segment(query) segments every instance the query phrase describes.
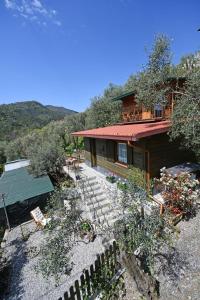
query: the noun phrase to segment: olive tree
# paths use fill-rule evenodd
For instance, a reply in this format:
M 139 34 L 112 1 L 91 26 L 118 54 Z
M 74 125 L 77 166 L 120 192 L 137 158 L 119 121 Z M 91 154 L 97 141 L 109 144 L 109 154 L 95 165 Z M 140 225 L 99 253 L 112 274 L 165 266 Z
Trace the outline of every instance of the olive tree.
M 128 90 L 134 90 L 136 94 L 136 102 L 140 103 L 149 108 L 156 104 L 166 105 L 166 94 L 169 90 L 169 86 L 165 84 L 170 75 L 171 69 L 171 62 L 170 39 L 163 35 L 158 35 L 155 39 L 153 46 L 148 56 L 148 61 L 146 65 L 141 72 L 131 76 L 124 87 Z
M 198 158 L 200 157 L 200 121 L 199 123 L 200 117 L 200 69 L 193 71 L 195 72 L 191 72 L 186 81 L 184 90 L 176 93 L 176 103 L 172 119 L 172 127 L 170 133 L 172 139 L 180 138 L 184 147 L 188 148 L 194 151 Z
M 58 189 L 52 194 L 48 201 L 48 204 L 46 208 L 46 214 L 49 219 L 49 221 L 44 229 L 46 236 L 45 240 L 42 245 L 40 251 L 40 256 L 38 262 L 36 266 L 36 271 L 42 273 L 43 277 L 49 278 L 50 276 L 54 277 L 57 283 L 62 275 L 70 274 L 71 265 L 70 260 L 70 252 L 72 248 L 76 242 L 76 235 L 79 229 L 79 223 L 81 215 L 81 212 L 78 207 L 77 203 L 75 199 L 72 200 L 74 201 L 66 200 L 72 197 L 74 191 L 69 188 L 64 190 Z M 71 209 L 66 209 L 64 203 L 64 199 L 70 208 Z
M 136 254 L 141 261 L 143 268 L 148 272 L 152 273 L 154 269 L 154 264 L 156 255 L 160 252 L 163 246 L 169 247 L 171 240 L 171 226 L 165 216 L 160 216 L 158 208 L 152 208 L 151 213 L 149 214 L 144 213 L 145 206 L 150 204 L 147 192 L 143 188 L 139 187 L 130 181 L 127 186 L 128 188 L 123 194 L 121 204 L 121 212 L 123 212 L 121 218 L 117 221 L 115 225 L 114 230 L 115 237 L 119 244 L 121 249 L 126 253 L 131 254 Z

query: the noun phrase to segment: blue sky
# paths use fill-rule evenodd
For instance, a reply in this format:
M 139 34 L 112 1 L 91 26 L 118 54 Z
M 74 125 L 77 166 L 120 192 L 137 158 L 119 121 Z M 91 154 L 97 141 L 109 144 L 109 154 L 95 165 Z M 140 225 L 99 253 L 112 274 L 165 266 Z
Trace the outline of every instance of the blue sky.
M 0 104 L 26 100 L 37 100 L 44 104 L 50 104 L 67 107 L 79 111 L 83 111 L 89 106 L 91 98 L 102 93 L 109 83 L 122 84 L 128 79 L 129 75 L 140 70 L 146 61 L 145 47 L 150 48 L 156 34 L 163 33 L 169 36 L 172 40 L 173 61 L 177 63 L 181 56 L 196 51 L 200 49 L 200 32 L 196 32 L 200 25 L 200 0 L 185 1 L 179 0 L 174 1 L 142 0 L 0 0 Z

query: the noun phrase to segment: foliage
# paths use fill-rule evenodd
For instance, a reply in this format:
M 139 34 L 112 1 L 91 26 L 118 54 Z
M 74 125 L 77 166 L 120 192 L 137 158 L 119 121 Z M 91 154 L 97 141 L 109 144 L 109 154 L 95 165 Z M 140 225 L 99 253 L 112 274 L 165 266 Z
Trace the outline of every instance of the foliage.
M 75 187 L 75 185 L 73 179 L 71 177 L 67 177 L 65 175 L 63 179 L 59 184 L 60 189 L 65 190 L 63 189 Z
M 10 141 L 14 139 L 19 136 L 21 136 L 28 133 L 35 128 L 41 128 L 51 122 L 49 121 L 62 119 L 68 114 L 76 113 L 74 111 L 66 110 L 58 108 L 51 106 L 51 108 L 45 106 L 35 101 L 27 101 L 25 102 L 19 102 L 11 104 L 6 104 L 0 105 L 0 109 L 1 113 L 0 118 L 0 140 L 5 140 Z
M 7 146 L 6 142 L 0 141 L 0 164 L 4 164 L 6 161 L 6 154 L 5 152 L 6 148 L 6 144 Z
M 0 164 L 0 177 L 3 172 L 4 170 L 4 165 L 2 164 Z
M 21 235 L 23 240 L 23 241 L 27 241 L 28 240 L 30 236 L 30 232 L 22 225 L 20 224 Z
M 70 251 L 72 247 L 72 243 L 70 239 L 69 240 L 67 235 L 65 238 L 60 230 L 57 235 L 48 239 L 47 243 L 42 248 L 40 252 L 42 256 L 43 257 L 39 259 L 39 263 L 37 266 L 36 270 L 41 272 L 44 277 L 49 278 L 50 276 L 54 276 L 56 281 L 57 282 L 58 282 L 61 275 L 66 274 L 69 272 L 69 262 L 70 260 L 69 255 L 69 251 Z
M 189 148 L 195 152 L 199 158 L 200 152 L 200 121 L 200 102 L 199 98 L 200 90 L 200 72 L 199 53 L 189 55 L 182 58 L 180 64 L 174 67 L 171 63 L 170 41 L 165 35 L 159 35 L 156 38 L 148 58 L 148 62 L 143 71 L 130 77 L 125 86 L 125 90 L 134 90 L 136 94 L 136 99 L 139 104 L 143 104 L 147 108 L 151 108 L 155 105 L 165 106 L 167 99 L 166 95 L 171 92 L 175 93 L 176 96 L 172 120 L 172 125 L 170 135 L 172 139 L 181 139 L 184 147 Z M 176 81 L 180 76 L 184 76 L 186 78 L 186 82 L 181 91 L 174 87 L 169 83 L 172 79 Z
M 127 190 L 128 189 L 128 185 L 127 182 L 123 181 L 119 179 L 117 182 L 117 185 L 118 189 L 122 190 L 123 191 Z
M 142 188 L 145 189 L 146 187 L 145 172 L 142 170 L 136 167 L 132 166 L 130 166 L 129 176 L 128 179 L 129 181 L 137 186 Z
M 170 133 L 171 139 L 181 139 L 184 147 L 192 149 L 199 158 L 200 152 L 200 121 L 199 123 L 200 115 L 200 102 L 199 98 L 200 90 L 200 72 L 199 53 L 193 54 L 183 57 L 180 63 L 176 66 L 172 66 L 171 61 L 170 40 L 166 37 L 162 35 L 157 37 L 156 38 L 152 50 L 149 55 L 148 63 L 142 72 L 139 73 L 130 77 L 125 86 L 126 90 L 134 90 L 136 94 L 136 98 L 137 102 L 143 104 L 146 108 L 151 108 L 155 105 L 165 106 L 167 99 L 166 95 L 171 92 L 175 92 L 176 98 L 172 119 L 172 127 Z M 184 87 L 181 91 L 169 84 L 171 79 L 179 78 L 181 76 L 185 76 L 186 80 Z
M 199 69 L 189 75 L 185 84 L 185 90 L 180 93 L 176 93 L 176 103 L 174 111 L 172 118 L 172 127 L 170 133 L 171 138 L 174 139 L 181 138 L 184 147 L 192 149 L 199 158 L 200 154 L 200 104 L 200 71 Z
M 39 176 L 46 174 L 50 174 L 53 178 L 57 179 L 57 176 L 62 173 L 62 169 L 65 160 L 64 151 L 62 147 L 57 141 L 57 140 L 52 137 L 52 141 L 45 141 L 41 144 L 36 144 L 32 145 L 31 149 L 29 149 L 29 156 L 28 156 L 31 162 L 30 166 L 30 170 L 34 175 Z
M 116 176 L 114 175 L 108 175 L 107 177 L 106 175 L 106 180 L 111 183 L 115 183 L 117 180 Z
M 134 253 L 138 255 L 142 260 L 143 266 L 148 271 L 152 272 L 154 264 L 154 260 L 155 256 L 160 250 L 163 245 L 170 243 L 170 236 L 168 230 L 168 224 L 164 218 L 159 215 L 157 211 L 150 216 L 146 215 L 143 218 L 141 214 L 137 209 L 131 208 L 127 216 L 116 224 L 117 225 L 116 232 L 116 236 L 123 250 L 124 250 L 128 253 Z
M 125 87 L 126 89 L 130 90 L 134 90 L 136 93 L 136 99 L 138 103 L 142 103 L 145 107 L 150 108 L 157 104 L 164 105 L 166 104 L 166 94 L 170 89 L 166 82 L 170 76 L 171 64 L 170 41 L 166 36 L 162 35 L 158 35 L 155 39 L 152 49 L 148 57 L 148 62 L 144 70 L 135 75 L 130 77 Z
M 126 251 L 128 253 L 134 253 L 139 256 L 143 264 L 143 266 L 147 271 L 152 272 L 153 270 L 155 255 L 159 252 L 163 245 L 169 246 L 171 242 L 171 228 L 166 218 L 159 215 L 158 209 L 152 209 L 151 215 L 144 214 L 144 207 L 148 204 L 149 200 L 146 191 L 139 187 L 129 182 L 128 189 L 124 193 L 121 204 L 123 213 L 123 216 L 116 223 L 114 229 L 115 237 L 119 244 L 121 249 Z
M 105 265 L 101 267 L 101 268 L 98 272 L 94 273 L 94 277 L 92 281 L 91 282 L 91 286 L 93 290 L 99 291 L 100 297 L 100 299 L 105 300 L 119 299 L 120 294 L 124 288 L 124 280 L 122 276 L 116 280 L 112 280 L 114 275 L 113 268 L 113 264 L 112 259 L 107 258 L 108 260 L 109 265 Z M 86 296 L 84 299 L 89 300 L 89 297 Z M 84 290 L 84 289 L 82 291 L 84 296 L 85 291 Z
M 198 68 L 199 70 L 200 64 L 199 65 L 200 57 L 200 53 L 198 52 L 194 54 L 192 54 L 186 55 L 182 57 L 181 58 L 180 62 L 178 65 L 174 66 L 174 74 L 178 77 L 183 76 L 187 76 L 192 72 L 197 71 Z
M 71 197 L 70 193 L 72 192 L 69 188 L 64 190 L 56 190 L 52 195 L 48 201 L 47 209 L 47 216 L 51 219 L 45 229 L 47 237 L 46 236 L 46 241 L 42 246 L 40 252 L 41 256 L 38 262 L 36 269 L 39 273 L 40 271 L 44 277 L 48 278 L 49 276 L 53 276 L 58 283 L 60 277 L 64 274 L 68 274 L 70 269 L 70 251 L 75 243 L 75 235 L 78 230 L 78 225 L 80 220 L 80 216 L 81 212 L 77 207 L 77 203 L 73 199 L 73 203 L 69 201 L 70 209 L 66 209 L 64 205 L 64 200 Z
M 92 227 L 91 226 L 91 222 L 88 220 L 83 220 L 80 225 L 80 229 L 86 232 L 87 232 L 91 231 Z
M 195 207 L 196 202 L 199 195 L 199 189 L 200 185 L 198 180 L 192 179 L 191 175 L 190 174 L 186 172 L 182 173 L 176 177 L 175 178 L 170 174 L 166 172 L 165 168 L 161 169 L 161 178 L 156 180 L 157 183 L 162 185 L 163 186 L 163 190 L 162 194 L 164 198 L 167 202 L 167 206 L 169 207 L 170 211 L 176 214 L 182 212 L 186 214 L 191 214 L 193 211 Z
M 30 170 L 34 175 L 39 176 L 44 174 L 48 174 L 56 179 L 62 171 L 62 167 L 64 163 L 65 156 L 65 152 L 68 147 L 72 149 L 83 149 L 83 138 L 72 138 L 70 134 L 73 131 L 80 130 L 84 128 L 84 122 L 85 114 L 76 114 L 72 116 L 67 116 L 64 120 L 60 121 L 51 122 L 46 126 L 41 129 L 34 130 L 30 133 L 24 137 L 20 137 L 9 143 L 6 147 L 5 154 L 8 160 L 13 160 L 21 158 L 27 158 L 31 160 Z
M 56 179 L 62 171 L 63 166 L 65 157 L 64 144 L 62 134 L 58 131 L 50 124 L 42 129 L 36 130 L 29 134 L 24 137 L 21 137 L 9 143 L 6 149 L 6 155 L 8 160 L 13 160 L 21 158 L 26 158 L 30 159 L 31 163 L 30 170 L 35 176 L 40 176 L 46 174 L 50 175 Z M 58 124 L 60 125 L 60 121 Z
M 67 155 L 72 156 L 73 153 L 78 153 L 76 152 L 80 153 L 80 151 L 84 150 L 84 141 L 82 137 L 76 137 L 78 138 L 74 138 L 73 142 L 71 143 L 65 148 L 66 150 Z
M 92 128 L 108 126 L 108 125 L 113 124 L 120 121 L 121 119 L 121 102 L 119 101 L 113 101 L 112 99 L 120 94 L 122 91 L 121 87 L 116 86 L 112 84 L 109 85 L 109 86 L 104 92 L 103 96 L 95 97 L 92 100 L 90 107 L 86 112 L 86 128 Z
M 5 229 L 1 224 L 0 229 L 0 244 L 3 239 L 4 234 L 5 230 Z

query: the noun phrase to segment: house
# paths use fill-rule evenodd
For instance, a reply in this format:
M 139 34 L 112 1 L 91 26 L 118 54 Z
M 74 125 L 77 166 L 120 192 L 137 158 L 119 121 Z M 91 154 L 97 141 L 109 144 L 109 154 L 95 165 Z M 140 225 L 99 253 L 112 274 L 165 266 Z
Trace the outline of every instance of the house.
M 9 220 L 12 225 L 19 223 L 26 220 L 30 217 L 30 211 L 39 205 L 40 207 L 45 205 L 45 202 L 50 192 L 54 191 L 54 188 L 49 177 L 47 176 L 35 177 L 29 173 L 27 168 L 30 163 L 28 160 L 19 160 L 7 163 L 4 168 L 4 172 L 0 178 L 0 224 L 5 223 L 5 218 L 4 205 L 2 200 L 2 196 L 3 196 Z
M 120 95 L 112 100 L 122 100 L 122 122 L 111 126 L 93 129 L 72 133 L 73 136 L 80 136 L 84 137 L 85 151 L 85 157 L 86 161 L 90 166 L 105 172 L 109 171 L 123 177 L 128 177 L 129 171 L 129 166 L 134 166 L 144 171 L 147 184 L 151 178 L 159 176 L 160 170 L 163 166 L 170 167 L 188 161 L 195 161 L 194 155 L 191 151 L 181 150 L 179 141 L 170 142 L 168 134 L 170 127 L 170 119 L 173 109 L 175 97 L 172 91 L 167 96 L 167 103 L 165 107 L 158 105 L 146 110 L 145 107 L 136 103 L 134 91 Z M 180 81 L 182 86 L 184 81 Z

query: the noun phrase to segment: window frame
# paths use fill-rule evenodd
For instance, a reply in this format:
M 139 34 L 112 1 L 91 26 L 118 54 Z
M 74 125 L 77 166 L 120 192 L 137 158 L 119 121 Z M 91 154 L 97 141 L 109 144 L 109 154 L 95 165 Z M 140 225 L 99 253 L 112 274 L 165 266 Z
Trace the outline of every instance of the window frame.
M 128 163 L 128 150 L 127 143 L 119 142 L 117 144 L 117 162 L 121 164 L 127 165 Z M 125 145 L 126 149 L 125 147 L 126 151 L 125 151 L 126 153 L 126 157 L 125 157 L 122 155 L 120 155 L 119 150 L 120 145 L 124 145 L 123 146 Z
M 157 118 L 162 118 L 163 116 L 164 111 L 164 107 L 160 104 L 155 104 L 154 107 L 154 117 Z

